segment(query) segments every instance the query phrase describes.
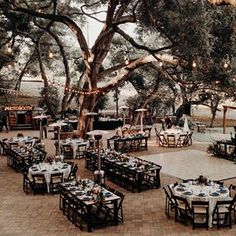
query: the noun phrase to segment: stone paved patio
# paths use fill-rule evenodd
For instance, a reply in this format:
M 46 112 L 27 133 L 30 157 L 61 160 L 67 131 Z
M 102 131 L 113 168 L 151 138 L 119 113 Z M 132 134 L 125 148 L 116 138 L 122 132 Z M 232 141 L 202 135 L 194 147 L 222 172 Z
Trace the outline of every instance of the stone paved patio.
M 181 236 L 194 235 L 212 235 L 216 236 L 223 235 L 236 235 L 236 225 L 231 229 L 224 229 L 218 230 L 214 228 L 208 230 L 202 229 L 198 229 L 192 230 L 192 226 L 185 226 L 179 223 L 175 223 L 173 216 L 169 219 L 165 217 L 164 210 L 165 196 L 161 188 L 159 189 L 150 190 L 139 193 L 132 193 L 107 181 L 107 183 L 118 189 L 126 195 L 123 205 L 124 213 L 124 224 L 117 226 L 112 226 L 100 229 L 96 229 L 93 233 L 82 232 L 68 221 L 59 210 L 59 195 L 26 195 L 22 189 L 22 175 L 16 172 L 7 166 L 5 157 L 0 156 L 0 236 L 17 236 L 21 235 L 34 236 L 55 236 L 94 235 L 105 235 L 114 236 L 118 235 L 131 236 L 136 236 L 141 235 L 146 236 L 177 235 Z M 155 145 L 154 138 L 151 138 L 150 147 L 147 152 L 134 153 L 135 156 L 148 155 L 155 153 L 160 153 L 165 152 L 176 151 L 176 149 L 168 150 L 165 148 L 160 148 Z M 79 167 L 79 176 L 93 178 L 92 173 L 84 169 L 84 160 L 77 160 Z M 161 182 L 162 186 L 181 180 L 166 174 L 161 173 Z M 53 140 L 48 139 L 44 141 L 50 156 L 54 154 Z M 206 150 L 207 144 L 195 143 L 190 149 L 201 150 Z M 12 131 L 9 133 L 0 133 L 0 138 L 16 136 L 17 131 Z M 37 131 L 24 131 L 25 135 L 29 135 L 37 136 Z M 225 181 L 226 185 L 232 183 L 236 184 L 236 179 L 232 179 Z

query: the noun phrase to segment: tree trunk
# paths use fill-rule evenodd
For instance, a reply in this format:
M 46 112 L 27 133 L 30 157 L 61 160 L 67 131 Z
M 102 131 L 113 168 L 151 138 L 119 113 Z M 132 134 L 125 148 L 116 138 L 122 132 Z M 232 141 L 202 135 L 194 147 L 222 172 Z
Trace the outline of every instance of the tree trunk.
M 213 126 L 214 121 L 216 116 L 217 109 L 220 99 L 218 96 L 216 98 L 214 95 L 213 100 L 211 100 L 211 110 L 212 116 L 210 124 L 210 128 L 214 127 Z
M 77 130 L 79 135 L 84 138 L 86 135 L 86 133 L 90 131 L 91 127 L 91 125 L 90 125 L 93 119 L 85 115 L 89 112 L 94 112 L 94 109 L 96 104 L 98 100 L 98 96 L 94 94 L 86 95 L 84 95 L 84 98 L 81 105 L 80 113 L 78 117 L 78 125 Z
M 48 81 L 44 67 L 41 56 L 40 44 L 38 42 L 37 46 L 38 60 L 41 74 L 43 82 L 44 82 L 44 88 L 48 88 L 49 86 Z M 49 94 L 46 90 L 45 97 L 45 102 L 49 113 L 54 120 L 55 118 L 55 114 L 50 102 Z

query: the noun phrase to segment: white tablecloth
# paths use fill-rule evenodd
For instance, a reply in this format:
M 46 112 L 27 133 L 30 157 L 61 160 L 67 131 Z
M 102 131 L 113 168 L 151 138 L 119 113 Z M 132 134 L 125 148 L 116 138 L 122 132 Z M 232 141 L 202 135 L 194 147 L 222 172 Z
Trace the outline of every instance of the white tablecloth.
M 229 191 L 228 188 L 223 187 L 225 188 L 222 190 L 226 191 L 223 193 L 219 193 L 220 189 L 218 184 L 212 184 L 211 186 L 199 185 L 193 185 L 190 183 L 184 183 L 179 186 L 179 185 L 174 188 L 174 194 L 178 196 L 185 197 L 191 206 L 191 201 L 196 200 L 209 201 L 209 227 L 212 227 L 212 217 L 213 211 L 218 200 L 223 200 L 230 199 L 229 195 Z M 220 194 L 217 196 L 210 195 L 215 193 L 216 193 Z M 186 192 L 191 192 L 192 194 L 187 196 Z M 201 193 L 205 194 L 205 196 L 199 196 L 200 192 Z
M 31 137 L 25 136 L 27 137 L 13 137 L 11 138 L 6 140 L 5 142 L 9 145 L 11 143 L 16 143 L 20 146 L 24 146 L 26 144 L 24 143 L 31 142 L 32 142 L 32 146 L 34 145 L 35 141 L 36 140 L 32 137 Z
M 51 174 L 54 173 L 63 173 L 63 179 L 69 178 L 67 177 L 69 176 L 71 169 L 71 165 L 64 163 L 60 162 L 56 162 L 51 164 L 47 163 L 40 163 L 36 165 L 33 165 L 29 170 L 28 174 L 30 179 L 32 180 L 32 174 L 42 174 L 44 175 L 47 186 L 47 189 L 49 193 L 49 187 L 51 179 Z
M 169 128 L 171 129 L 164 130 L 160 132 L 161 135 L 165 135 L 164 136 L 167 141 L 167 144 L 166 144 L 168 147 L 168 135 L 174 135 L 175 137 L 175 143 L 177 146 L 177 142 L 178 140 L 180 135 L 187 135 L 187 131 L 186 133 L 183 129 L 177 128 Z
M 76 158 L 76 151 L 78 147 L 78 146 L 83 145 L 84 145 L 88 146 L 88 142 L 83 140 L 84 139 L 74 139 L 68 138 L 68 139 L 61 141 L 61 145 L 71 145 L 71 146 L 73 150 L 73 158 Z

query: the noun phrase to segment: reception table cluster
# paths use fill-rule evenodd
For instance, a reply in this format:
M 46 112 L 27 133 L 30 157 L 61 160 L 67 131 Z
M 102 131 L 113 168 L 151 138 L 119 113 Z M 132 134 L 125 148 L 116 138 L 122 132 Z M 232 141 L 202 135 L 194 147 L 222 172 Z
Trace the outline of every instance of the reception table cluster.
M 44 148 L 39 148 L 38 143 L 38 139 L 36 138 L 31 137 L 27 136 L 28 137 L 14 137 L 7 139 L 2 139 L 0 142 L 3 151 L 4 152 L 2 153 L 7 155 L 7 161 L 8 165 L 17 171 L 20 171 L 31 166 L 34 163 L 42 162 L 46 156 L 46 152 L 42 149 Z
M 56 179 L 60 182 L 62 182 L 69 177 L 69 175 L 71 171 L 71 165 L 67 164 L 68 163 L 57 162 L 53 161 L 52 163 L 47 163 L 41 162 L 37 164 L 33 164 L 29 169 L 28 171 L 28 175 L 29 179 L 33 182 L 35 177 L 38 178 L 38 176 L 42 176 L 45 181 L 45 192 L 51 192 L 55 189 L 50 188 L 54 186 L 51 186 L 53 180 L 55 183 L 55 179 Z
M 137 125 L 138 126 L 133 126 L 125 125 L 122 127 L 120 127 L 116 129 L 116 131 L 117 135 L 124 138 L 129 136 L 132 135 L 136 135 L 141 133 L 141 126 Z M 144 126 L 143 127 L 143 131 L 146 137 L 147 135 L 149 139 L 151 136 L 152 125 L 146 125 Z
M 135 134 L 133 135 L 129 135 L 124 137 L 118 136 L 117 135 L 109 139 L 107 139 L 107 147 L 115 150 L 119 152 L 124 152 L 122 153 L 138 151 L 143 151 L 148 149 L 148 136 L 141 134 Z
M 166 206 L 166 213 L 169 217 L 169 212 L 171 209 L 175 209 L 175 221 L 180 221 L 187 225 L 189 220 L 192 224 L 193 228 L 198 227 L 203 227 L 207 228 L 216 225 L 219 229 L 221 225 L 231 227 L 232 220 L 231 219 L 231 215 L 234 210 L 234 205 L 236 201 L 236 195 L 230 196 L 230 192 L 228 188 L 223 185 L 223 182 L 215 181 L 207 181 L 207 179 L 201 176 L 196 180 L 191 180 L 178 184 L 174 184 L 164 187 L 167 199 Z
M 161 166 L 151 162 L 135 157 L 131 157 L 126 154 L 119 153 L 113 150 L 106 150 L 101 153 L 101 165 L 108 179 L 117 184 L 125 188 L 134 192 L 140 192 L 147 189 L 154 188 L 159 188 L 161 184 L 160 183 L 160 174 Z M 85 159 L 85 167 L 90 170 L 93 171 L 97 170 L 98 164 L 98 154 L 94 151 L 87 151 Z
M 123 218 L 122 203 L 124 198 L 123 194 L 107 186 L 103 186 L 96 184 L 91 180 L 87 179 L 82 179 L 79 181 L 75 181 L 64 183 L 60 185 L 60 208 L 70 221 L 77 226 L 83 229 L 83 224 L 86 224 L 88 232 L 91 232 L 94 228 L 109 225 L 118 225 L 119 222 L 123 222 Z
M 61 146 L 64 157 L 70 159 L 70 158 L 79 159 L 84 157 L 85 152 L 87 149 L 89 142 L 85 140 L 80 138 L 67 138 L 67 139 L 60 141 Z
M 224 140 L 217 140 L 212 144 L 208 147 L 208 152 L 212 153 L 214 156 L 228 160 L 236 162 L 236 139 L 234 138 L 230 138 L 232 139 Z
M 157 131 L 157 141 L 159 144 L 159 146 L 166 147 L 184 147 L 192 145 L 192 132 L 188 131 L 188 132 L 179 127 L 176 127 L 165 130 L 164 130 L 159 133 Z

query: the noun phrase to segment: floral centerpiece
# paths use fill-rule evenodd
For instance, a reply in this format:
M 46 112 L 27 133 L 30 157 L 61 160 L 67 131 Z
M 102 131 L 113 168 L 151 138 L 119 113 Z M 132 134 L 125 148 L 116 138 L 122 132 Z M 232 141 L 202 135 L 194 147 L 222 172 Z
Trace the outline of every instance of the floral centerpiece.
M 207 185 L 208 180 L 207 179 L 207 178 L 202 175 L 201 175 L 196 179 L 197 183 L 197 184 L 202 185 Z

